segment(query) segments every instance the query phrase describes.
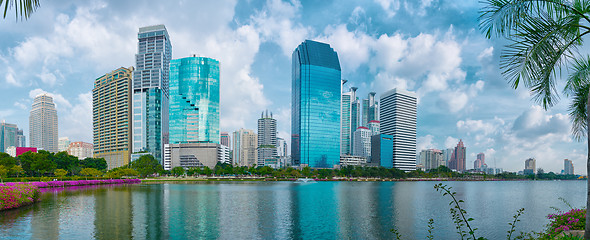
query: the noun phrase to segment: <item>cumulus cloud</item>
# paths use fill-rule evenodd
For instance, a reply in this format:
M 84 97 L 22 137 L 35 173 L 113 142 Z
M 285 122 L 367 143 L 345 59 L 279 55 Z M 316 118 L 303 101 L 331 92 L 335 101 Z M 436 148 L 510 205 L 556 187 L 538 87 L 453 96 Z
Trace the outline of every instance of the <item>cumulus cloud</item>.
M 431 149 L 436 148 L 435 144 L 434 143 L 434 136 L 429 134 L 428 135 L 419 137 L 416 139 L 417 145 L 416 149 L 417 153 L 423 150 L 427 149 Z
M 456 147 L 457 143 L 458 145 L 459 139 L 451 137 L 452 136 L 448 136 L 445 141 L 444 146 L 445 144 L 445 148 L 452 148 Z

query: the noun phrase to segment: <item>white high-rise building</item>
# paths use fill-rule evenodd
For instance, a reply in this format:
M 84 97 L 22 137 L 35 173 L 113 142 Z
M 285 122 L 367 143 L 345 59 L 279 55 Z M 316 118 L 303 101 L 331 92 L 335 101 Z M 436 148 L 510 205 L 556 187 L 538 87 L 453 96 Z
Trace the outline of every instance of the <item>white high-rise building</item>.
M 381 95 L 380 100 L 380 129 L 381 133 L 393 136 L 393 166 L 404 171 L 412 171 L 416 169 L 416 132 L 417 110 L 417 99 L 415 93 L 399 89 L 393 89 Z
M 69 146 L 71 142 L 68 137 L 60 137 L 58 140 L 58 152 L 67 151 Z
M 40 148 L 52 152 L 58 152 L 58 120 L 57 113 L 53 99 L 49 94 L 43 93 L 35 97 L 29 119 L 30 145 L 31 147 Z
M 258 119 L 258 135 L 257 140 L 258 144 L 257 155 L 257 166 L 265 166 L 265 160 L 270 159 L 276 160 L 278 156 L 277 149 L 277 121 L 273 117 L 271 111 L 270 116 L 267 109 L 266 114 L 263 112 L 260 119 Z
M 366 127 L 358 127 L 356 131 L 354 132 L 353 137 L 353 155 L 356 156 L 366 157 L 370 157 L 371 153 L 371 131 Z
M 285 139 L 278 137 L 277 138 L 277 155 L 280 157 L 286 157 L 288 154 L 287 147 L 287 143 L 286 143 Z

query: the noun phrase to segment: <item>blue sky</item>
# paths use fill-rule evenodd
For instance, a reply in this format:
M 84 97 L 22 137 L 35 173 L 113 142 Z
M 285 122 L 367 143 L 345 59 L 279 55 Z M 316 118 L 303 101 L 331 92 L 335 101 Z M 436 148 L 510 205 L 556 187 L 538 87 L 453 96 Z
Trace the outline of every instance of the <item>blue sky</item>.
M 60 137 L 67 136 L 70 140 L 92 142 L 92 89 L 94 79 L 121 66 L 133 66 L 137 45 L 137 31 L 139 27 L 165 23 L 171 37 L 174 59 L 195 54 L 219 59 L 221 67 L 221 130 L 231 132 L 241 127 L 256 129 L 256 120 L 265 108 L 273 112 L 279 123 L 279 136 L 290 139 L 291 53 L 305 38 L 329 43 L 338 53 L 342 68 L 342 78 L 349 80 L 346 87 L 357 86 L 361 97 L 372 91 L 379 94 L 396 87 L 416 91 L 419 97 L 418 114 L 418 149 L 452 147 L 462 138 L 467 148 L 467 166 L 472 168 L 476 153 L 484 152 L 489 166 L 496 166 L 512 171 L 523 170 L 525 158 L 536 157 L 538 166 L 548 171 L 560 172 L 563 167 L 563 158 L 573 159 L 576 173 L 585 173 L 585 143 L 576 142 L 570 135 L 570 123 L 567 114 L 568 99 L 564 98 L 547 112 L 532 102 L 526 89 L 511 89 L 499 73 L 498 61 L 504 42 L 496 39 L 486 40 L 477 28 L 479 1 L 424 0 L 420 1 L 386 0 L 364 1 L 341 0 L 337 1 L 143 1 L 137 7 L 134 1 L 98 1 L 85 2 L 71 1 L 42 1 L 40 9 L 27 21 L 16 22 L 10 13 L 0 24 L 0 118 L 19 125 L 28 136 L 28 117 L 33 98 L 37 93 L 47 92 L 53 94 L 58 108 Z

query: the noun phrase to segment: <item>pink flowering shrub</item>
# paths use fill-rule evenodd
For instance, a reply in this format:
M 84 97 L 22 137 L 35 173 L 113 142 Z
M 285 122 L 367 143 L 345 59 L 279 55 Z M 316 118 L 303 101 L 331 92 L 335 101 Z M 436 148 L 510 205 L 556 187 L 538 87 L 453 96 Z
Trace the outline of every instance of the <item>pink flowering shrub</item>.
M 40 195 L 40 191 L 38 187 L 30 184 L 16 184 L 9 186 L 0 186 L 0 210 L 16 208 L 34 203 L 34 202 L 39 200 Z
M 139 183 L 142 181 L 138 179 L 104 179 L 102 180 L 83 180 L 61 181 L 37 182 L 30 182 L 26 183 L 40 188 L 57 187 L 79 186 L 86 185 L 110 184 L 130 184 Z M 14 186 L 22 184 L 26 184 L 21 182 L 8 182 L 3 184 L 0 183 L 0 186 Z
M 551 220 L 548 227 L 546 234 L 550 237 L 554 237 L 563 231 L 576 230 L 584 230 L 585 226 L 585 221 L 586 209 L 573 209 L 565 213 L 551 214 L 546 217 Z

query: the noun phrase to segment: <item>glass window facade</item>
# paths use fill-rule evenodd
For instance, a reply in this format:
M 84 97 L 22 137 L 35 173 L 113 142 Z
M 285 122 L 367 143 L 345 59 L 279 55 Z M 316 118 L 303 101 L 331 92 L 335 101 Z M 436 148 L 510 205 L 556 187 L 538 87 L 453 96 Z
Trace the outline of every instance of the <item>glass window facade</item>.
M 341 71 L 337 54 L 328 44 L 307 40 L 294 51 L 292 58 L 293 69 L 292 76 L 292 152 L 293 164 L 305 164 L 314 168 L 331 168 L 339 163 L 340 156 L 341 92 Z
M 219 120 L 220 116 L 219 107 L 220 92 L 219 91 L 219 62 L 214 59 L 203 57 L 189 57 L 185 58 L 172 60 L 170 66 L 170 103 L 169 107 L 170 133 L 170 143 L 176 144 L 180 143 L 199 142 L 206 142 L 219 143 Z

